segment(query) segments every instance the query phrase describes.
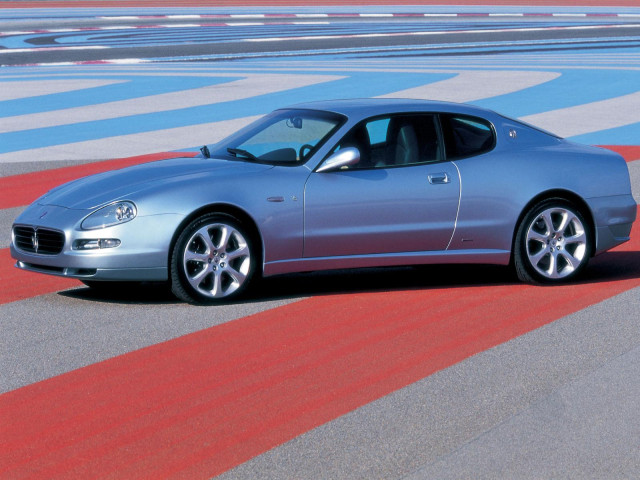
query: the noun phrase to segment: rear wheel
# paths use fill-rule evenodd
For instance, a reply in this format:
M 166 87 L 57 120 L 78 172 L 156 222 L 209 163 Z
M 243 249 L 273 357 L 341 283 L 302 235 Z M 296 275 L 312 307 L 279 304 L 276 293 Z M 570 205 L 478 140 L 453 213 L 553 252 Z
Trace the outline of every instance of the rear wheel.
M 171 259 L 171 287 L 174 294 L 179 298 L 188 302 L 209 303 L 235 298 L 245 291 L 252 279 L 257 264 L 253 245 L 249 231 L 237 220 L 230 216 L 219 214 L 208 214 L 198 218 L 189 224 L 179 236 L 173 249 Z
M 590 233 L 590 226 L 579 209 L 569 202 L 561 199 L 549 199 L 538 204 L 527 213 L 518 227 L 514 248 L 514 263 L 517 275 L 523 281 L 530 283 L 558 283 L 573 279 L 585 268 L 592 253 L 593 247 Z

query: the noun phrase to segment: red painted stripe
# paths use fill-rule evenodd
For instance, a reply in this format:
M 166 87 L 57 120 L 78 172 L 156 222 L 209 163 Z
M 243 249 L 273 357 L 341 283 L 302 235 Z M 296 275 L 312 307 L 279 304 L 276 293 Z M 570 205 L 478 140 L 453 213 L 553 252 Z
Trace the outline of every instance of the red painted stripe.
M 0 208 L 12 208 L 27 205 L 57 185 L 88 175 L 142 163 L 180 156 L 194 156 L 195 152 L 187 152 L 177 153 L 166 152 L 160 153 L 99 162 L 0 178 Z M 80 285 L 79 281 L 60 277 L 27 272 L 14 268 L 15 261 L 10 257 L 9 249 L 0 249 L 0 283 L 3 287 L 0 291 L 0 305 L 70 288 Z
M 523 285 L 465 286 L 316 297 L 208 329 L 83 368 L 0 396 L 0 477 L 11 478 L 210 478 L 332 419 L 430 375 L 468 357 L 640 284 L 640 229 L 636 223 L 632 242 L 594 260 L 583 283 L 551 288 Z
M 603 146 L 603 148 L 606 148 L 616 152 L 623 156 L 627 162 L 633 161 L 640 160 L 640 146 L 613 146 L 609 145 L 607 146 Z
M 78 281 L 64 278 L 45 275 L 23 271 L 18 269 L 14 266 L 15 260 L 11 258 L 8 248 L 0 249 L 0 284 L 2 287 L 0 290 L 0 305 L 3 304 L 25 299 L 44 294 L 71 288 L 80 284 Z
M 301 0 L 160 0 L 67 0 L 55 1 L 44 0 L 40 1 L 4 1 L 0 3 L 0 8 L 58 8 L 62 7 L 75 8 L 121 7 L 157 7 L 168 6 L 172 7 L 183 6 L 203 7 L 207 6 L 220 7 L 253 6 L 304 6 L 309 4 Z M 531 6 L 532 2 L 528 0 L 403 0 L 402 4 L 409 5 L 493 6 Z M 579 6 L 588 7 L 608 7 L 630 7 L 637 6 L 637 0 L 582 0 Z M 392 0 L 349 0 L 348 5 L 368 5 L 375 6 L 382 5 L 393 6 L 397 4 Z M 537 0 L 534 5 L 555 7 L 562 6 L 575 6 L 577 2 L 569 0 Z M 345 2 L 341 0 L 322 0 L 318 5 L 327 6 L 344 6 Z
M 182 156 L 195 156 L 196 152 L 163 152 L 153 154 L 89 163 L 70 167 L 66 167 L 5 177 L 0 177 L 0 209 L 4 209 L 24 206 L 29 204 L 51 189 L 63 183 L 93 174 L 148 162 Z

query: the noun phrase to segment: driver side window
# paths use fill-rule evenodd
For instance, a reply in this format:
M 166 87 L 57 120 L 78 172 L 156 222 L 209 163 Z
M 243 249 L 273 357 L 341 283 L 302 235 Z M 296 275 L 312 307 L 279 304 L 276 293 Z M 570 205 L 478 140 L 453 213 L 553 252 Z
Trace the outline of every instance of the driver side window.
M 403 115 L 386 116 L 368 120 L 354 127 L 342 140 L 334 151 L 348 147 L 356 147 L 360 152 L 360 162 L 348 168 L 351 169 L 389 168 L 414 165 L 441 161 L 441 152 L 440 143 L 437 132 L 435 116 L 430 114 L 401 114 Z

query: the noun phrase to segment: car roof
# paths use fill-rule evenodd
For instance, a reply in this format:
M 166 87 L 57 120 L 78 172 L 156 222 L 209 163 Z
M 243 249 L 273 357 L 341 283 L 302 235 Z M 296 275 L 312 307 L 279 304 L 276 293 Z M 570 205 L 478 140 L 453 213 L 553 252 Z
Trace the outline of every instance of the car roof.
M 381 98 L 362 98 L 358 99 L 343 99 L 309 102 L 293 105 L 288 108 L 318 110 L 329 111 L 345 115 L 351 118 L 364 118 L 377 115 L 410 112 L 446 112 L 479 116 L 484 117 L 497 115 L 493 111 L 471 105 L 458 103 L 429 100 L 413 99 Z

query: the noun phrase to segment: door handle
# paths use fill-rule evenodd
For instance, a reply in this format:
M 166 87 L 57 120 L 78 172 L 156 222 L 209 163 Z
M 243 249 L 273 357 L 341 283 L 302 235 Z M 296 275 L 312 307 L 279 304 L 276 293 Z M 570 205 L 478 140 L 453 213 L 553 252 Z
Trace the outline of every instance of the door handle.
M 437 173 L 428 175 L 428 180 L 430 184 L 445 184 L 450 183 L 450 179 L 449 175 L 445 172 L 439 172 L 441 173 Z

